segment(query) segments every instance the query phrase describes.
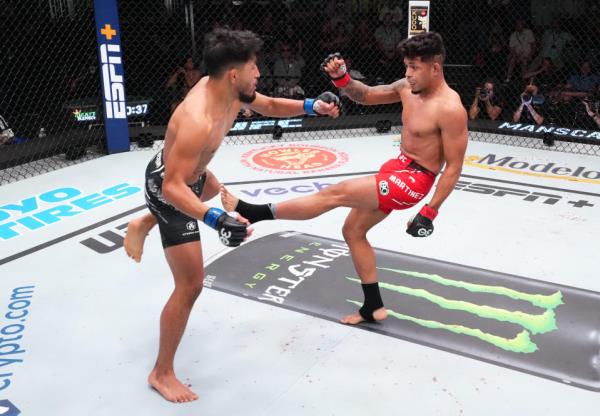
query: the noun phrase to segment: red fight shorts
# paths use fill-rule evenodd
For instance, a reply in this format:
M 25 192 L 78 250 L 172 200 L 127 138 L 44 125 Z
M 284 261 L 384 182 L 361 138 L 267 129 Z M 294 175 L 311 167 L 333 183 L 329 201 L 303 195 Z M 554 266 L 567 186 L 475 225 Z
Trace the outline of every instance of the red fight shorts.
M 435 182 L 436 175 L 418 164 L 411 159 L 401 154 L 396 159 L 392 159 L 383 164 L 376 176 L 379 208 L 384 213 L 388 214 L 393 210 L 401 210 L 409 208 L 415 205 L 425 197 Z

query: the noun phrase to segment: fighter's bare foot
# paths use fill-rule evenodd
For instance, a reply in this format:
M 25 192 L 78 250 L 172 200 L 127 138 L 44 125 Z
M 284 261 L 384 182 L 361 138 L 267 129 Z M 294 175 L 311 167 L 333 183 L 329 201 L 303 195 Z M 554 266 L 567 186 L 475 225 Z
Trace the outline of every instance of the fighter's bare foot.
M 220 191 L 221 201 L 225 211 L 232 212 L 236 209 L 239 199 L 229 192 L 225 186 L 221 184 Z
M 194 401 L 198 399 L 198 396 L 189 388 L 178 380 L 174 374 L 158 377 L 154 369 L 148 378 L 148 383 L 167 400 L 172 402 L 179 403 Z
M 345 324 L 351 325 L 355 325 L 365 321 L 365 320 L 357 311 L 356 313 L 345 316 L 340 321 Z M 382 307 L 378 309 L 373 312 L 373 319 L 376 321 L 381 321 L 387 318 L 388 314 L 386 309 Z
M 143 217 L 132 219 L 128 224 L 126 235 L 124 241 L 124 248 L 128 256 L 138 263 L 141 261 L 145 239 L 153 225 L 154 224 L 148 224 Z

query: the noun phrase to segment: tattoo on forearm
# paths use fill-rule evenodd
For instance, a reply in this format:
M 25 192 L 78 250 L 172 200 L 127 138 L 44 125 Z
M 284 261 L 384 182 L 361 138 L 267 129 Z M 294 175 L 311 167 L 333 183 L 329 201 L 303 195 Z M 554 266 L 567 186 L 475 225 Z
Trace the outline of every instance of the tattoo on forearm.
M 353 79 L 347 86 L 343 88 L 343 90 L 349 98 L 358 103 L 363 103 L 364 101 L 369 87 L 362 83 Z

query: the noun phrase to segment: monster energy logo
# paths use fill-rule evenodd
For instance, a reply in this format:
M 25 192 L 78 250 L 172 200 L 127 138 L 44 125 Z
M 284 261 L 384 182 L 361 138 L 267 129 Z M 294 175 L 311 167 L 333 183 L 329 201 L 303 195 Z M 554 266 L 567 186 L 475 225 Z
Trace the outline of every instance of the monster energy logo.
M 428 280 L 442 286 L 451 286 L 475 293 L 483 293 L 492 294 L 530 303 L 531 305 L 544 309 L 542 314 L 534 314 L 472 303 L 460 300 L 448 299 L 424 289 L 418 289 L 384 282 L 380 282 L 380 288 L 393 292 L 406 295 L 425 300 L 447 310 L 463 311 L 482 318 L 515 324 L 520 326 L 524 329 L 511 339 L 485 332 L 478 328 L 470 328 L 460 324 L 452 323 L 447 323 L 406 315 L 387 308 L 389 316 L 399 320 L 409 321 L 421 326 L 432 329 L 438 329 L 476 338 L 507 351 L 521 353 L 532 353 L 538 350 L 538 346 L 532 339 L 532 335 L 548 333 L 557 330 L 555 309 L 562 304 L 562 293 L 558 291 L 550 295 L 535 294 L 520 292 L 509 288 L 471 283 L 447 278 L 439 275 L 388 268 L 377 268 L 412 278 Z M 361 302 L 354 300 L 346 299 L 349 302 L 361 307 Z M 345 277 L 350 281 L 360 284 L 360 280 L 356 278 Z

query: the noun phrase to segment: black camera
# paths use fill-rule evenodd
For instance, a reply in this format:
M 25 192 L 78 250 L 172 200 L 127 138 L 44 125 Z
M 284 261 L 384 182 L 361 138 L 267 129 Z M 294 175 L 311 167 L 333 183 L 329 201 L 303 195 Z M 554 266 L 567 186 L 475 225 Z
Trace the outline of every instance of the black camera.
M 484 88 L 481 88 L 479 95 L 479 99 L 485 100 L 488 96 L 489 90 L 487 88 L 483 87 Z
M 529 102 L 531 101 L 533 97 L 531 93 L 526 93 L 522 95 L 523 102 Z

